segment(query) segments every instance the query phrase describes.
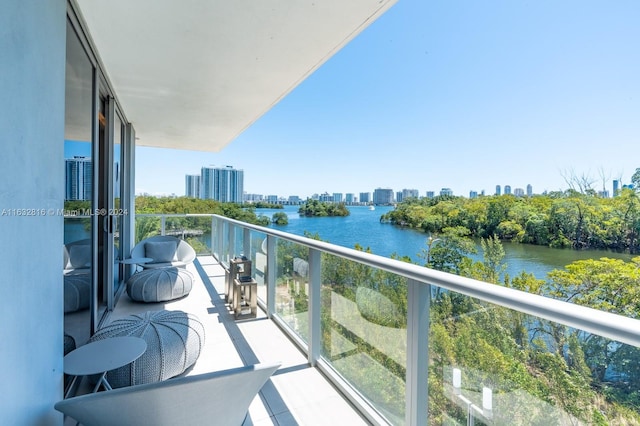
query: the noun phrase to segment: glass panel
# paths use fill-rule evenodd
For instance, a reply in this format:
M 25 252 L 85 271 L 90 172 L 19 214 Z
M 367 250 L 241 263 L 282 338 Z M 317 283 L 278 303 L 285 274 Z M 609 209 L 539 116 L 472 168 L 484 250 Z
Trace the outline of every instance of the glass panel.
M 639 349 L 605 339 L 601 337 L 455 293 L 440 291 L 431 306 L 429 404 L 430 421 L 434 424 L 467 424 L 471 416 L 476 424 L 537 424 L 541 425 L 588 424 L 637 424 L 640 420 L 638 397 L 640 390 Z
M 267 244 L 266 235 L 263 233 L 255 231 L 251 231 L 251 253 L 250 258 L 254 266 L 253 269 L 253 277 L 259 285 L 257 285 L 258 291 L 258 299 L 266 303 L 267 296 L 266 292 L 267 266 Z
M 406 332 L 407 316 L 407 284 L 406 279 L 390 273 L 331 255 L 323 254 L 322 261 L 321 320 L 322 340 L 321 355 L 346 379 L 381 413 L 393 424 L 403 424 L 405 419 Z
M 152 236 L 161 235 L 161 217 L 156 215 L 145 215 L 141 214 L 135 216 L 135 244 L 136 244 L 143 240 Z
M 309 249 L 305 246 L 280 239 L 276 239 L 276 289 L 275 306 L 276 314 L 280 316 L 303 341 L 308 341 L 308 308 L 309 280 L 308 267 Z
M 211 254 L 211 218 L 207 216 L 186 216 L 174 217 L 170 216 L 165 219 L 165 235 L 175 236 L 188 242 L 194 249 L 198 255 Z
M 87 341 L 91 331 L 91 319 L 89 309 L 92 287 L 92 267 L 94 269 L 92 251 L 92 225 L 90 213 L 93 208 L 93 160 L 92 141 L 93 81 L 94 69 L 71 24 L 67 23 L 66 71 L 65 94 L 65 139 L 64 144 L 65 176 L 64 259 L 63 265 L 65 332 L 73 336 L 78 345 Z

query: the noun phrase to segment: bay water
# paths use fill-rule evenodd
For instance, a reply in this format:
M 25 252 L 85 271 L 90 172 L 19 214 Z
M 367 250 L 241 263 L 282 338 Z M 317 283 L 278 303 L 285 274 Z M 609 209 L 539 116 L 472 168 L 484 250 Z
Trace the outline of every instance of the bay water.
M 423 263 L 424 259 L 417 255 L 427 248 L 428 235 L 421 231 L 399 227 L 388 223 L 380 223 L 380 216 L 394 208 L 390 206 L 377 206 L 372 210 L 365 206 L 349 206 L 350 215 L 345 217 L 304 217 L 297 213 L 299 206 L 284 206 L 284 210 L 280 209 L 256 209 L 256 214 L 271 218 L 275 212 L 287 213 L 288 225 L 268 225 L 271 228 L 297 235 L 304 235 L 305 231 L 319 236 L 321 240 L 353 249 L 357 243 L 364 248 L 370 248 L 372 253 L 387 257 L 395 253 L 400 256 L 408 256 L 414 263 Z M 630 260 L 633 256 L 627 254 L 601 250 L 588 250 L 556 249 L 543 246 L 504 242 L 506 271 L 512 277 L 523 271 L 534 274 L 538 279 L 545 279 L 548 272 L 554 269 L 561 269 L 575 260 L 606 257 Z M 475 260 L 482 260 L 482 252 L 478 244 L 478 254 L 471 257 Z

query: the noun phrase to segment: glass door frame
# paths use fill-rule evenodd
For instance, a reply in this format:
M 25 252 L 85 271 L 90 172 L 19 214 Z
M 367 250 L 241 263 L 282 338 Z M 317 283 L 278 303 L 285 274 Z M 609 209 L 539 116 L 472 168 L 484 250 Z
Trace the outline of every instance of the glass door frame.
M 92 110 L 91 134 L 93 173 L 93 183 L 91 209 L 91 263 L 90 332 L 91 336 L 97 331 L 105 317 L 106 313 L 114 309 L 118 297 L 124 286 L 114 285 L 114 267 L 121 271 L 114 252 L 113 229 L 114 221 L 119 219 L 113 217 L 114 209 L 114 127 L 116 115 L 122 126 L 120 133 L 121 140 L 120 153 L 120 188 L 122 214 L 119 229 L 119 256 L 127 257 L 131 249 L 134 221 L 133 215 L 134 201 L 134 173 L 135 131 L 119 104 L 112 85 L 103 69 L 95 48 L 72 1 L 67 1 L 67 17 L 80 42 L 83 46 L 93 67 Z M 104 100 L 104 127 L 101 131 L 99 114 L 102 100 Z M 120 277 L 119 284 L 126 280 L 128 271 L 115 275 Z

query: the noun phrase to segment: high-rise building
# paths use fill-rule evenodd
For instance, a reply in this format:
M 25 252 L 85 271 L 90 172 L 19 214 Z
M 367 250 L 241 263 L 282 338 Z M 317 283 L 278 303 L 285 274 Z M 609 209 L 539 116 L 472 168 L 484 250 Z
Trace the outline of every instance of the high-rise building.
M 449 188 L 442 188 L 440 192 L 440 196 L 453 196 L 453 191 Z
M 355 194 L 351 193 L 346 193 L 345 196 L 345 202 L 350 205 L 356 202 Z
M 431 199 L 435 197 L 435 192 L 433 191 L 426 191 L 425 195 L 426 195 L 427 198 Z
M 258 194 L 248 193 L 249 194 L 244 194 L 244 201 L 247 202 L 253 203 L 256 202 L 263 201 L 264 198 L 262 194 Z
M 231 166 L 223 167 L 202 167 L 201 172 L 200 198 L 205 199 L 213 199 L 222 202 L 226 202 L 243 203 L 243 182 L 244 174 L 243 170 L 239 170 L 235 169 Z
M 373 204 L 380 205 L 386 205 L 394 203 L 394 193 L 392 189 L 384 188 L 378 188 L 374 190 L 373 197 Z
M 408 198 L 414 198 L 418 199 L 419 197 L 419 191 L 416 189 L 403 189 L 401 195 L 402 193 L 402 199 L 405 200 Z
M 530 184 L 528 184 L 526 188 L 526 190 L 527 196 L 531 197 L 533 194 L 532 185 Z
M 619 180 L 613 180 L 613 196 L 615 197 L 618 195 L 620 182 Z
M 185 175 L 185 197 L 200 198 L 200 179 L 201 179 L 200 175 Z
M 478 192 L 473 190 L 471 190 L 469 194 L 469 198 L 472 199 L 474 199 L 478 197 Z
M 525 194 L 525 192 L 523 188 L 515 188 L 514 191 L 514 195 L 518 197 L 523 197 Z
M 511 194 L 511 186 L 509 185 L 505 185 L 504 188 L 504 194 L 507 195 Z
M 319 199 L 320 202 L 333 202 L 333 195 L 331 195 L 327 192 L 320 194 Z
M 359 192 L 359 197 L 360 203 L 370 203 L 371 201 L 371 193 L 369 192 L 361 192 L 360 194 Z
M 333 202 L 336 203 L 341 203 L 343 200 L 343 194 L 341 193 L 333 193 Z
M 495 195 L 500 196 L 501 194 L 501 187 L 500 185 L 496 185 Z
M 65 160 L 65 200 L 91 200 L 93 197 L 93 167 L 91 157 L 75 156 L 74 158 Z

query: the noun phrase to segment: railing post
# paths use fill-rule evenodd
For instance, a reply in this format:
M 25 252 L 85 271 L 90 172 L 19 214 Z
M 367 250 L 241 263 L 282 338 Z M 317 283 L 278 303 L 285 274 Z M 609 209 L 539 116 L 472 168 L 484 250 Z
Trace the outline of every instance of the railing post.
M 406 386 L 406 425 L 428 425 L 428 369 L 429 359 L 428 340 L 430 324 L 430 285 L 409 279 L 408 286 L 407 339 Z
M 267 272 L 266 276 L 267 292 L 267 315 L 270 319 L 276 312 L 276 271 L 277 265 L 276 261 L 277 257 L 276 248 L 276 237 L 267 234 L 267 248 L 266 252 L 267 260 Z
M 216 253 L 218 262 L 222 265 L 224 256 L 223 252 L 224 240 L 224 221 L 218 218 L 216 220 L 216 227 L 217 231 L 216 240 Z
M 216 238 L 218 235 L 218 222 L 214 216 L 211 216 L 211 254 L 214 258 L 216 257 L 217 249 L 218 242 L 214 239 L 214 235 Z
M 315 366 L 320 356 L 321 336 L 321 316 L 320 312 L 321 306 L 321 251 L 309 248 L 309 291 L 308 298 L 309 342 L 308 360 L 311 366 Z
M 235 257 L 235 237 L 236 227 L 234 224 L 230 223 L 227 225 L 229 226 L 228 239 L 228 261 L 229 261 Z
M 164 236 L 166 232 L 165 226 L 166 224 L 166 217 L 163 213 L 163 215 L 161 215 L 161 235 L 163 235 Z

